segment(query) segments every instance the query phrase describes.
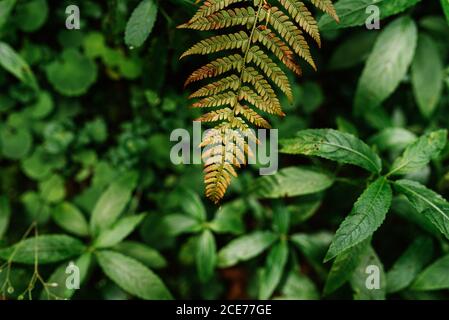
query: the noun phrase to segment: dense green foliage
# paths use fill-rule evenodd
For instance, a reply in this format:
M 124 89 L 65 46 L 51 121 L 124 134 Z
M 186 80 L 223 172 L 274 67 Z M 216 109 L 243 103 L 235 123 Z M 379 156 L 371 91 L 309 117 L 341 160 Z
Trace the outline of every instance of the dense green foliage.
M 303 0 L 323 10 L 312 10 L 319 27 L 321 48 L 310 48 L 318 71 L 300 61 L 303 75 L 299 78 L 279 63 L 290 80 L 294 100 L 278 96 L 286 117 L 278 118 L 265 115 L 279 132 L 279 170 L 275 175 L 259 177 L 259 164 L 243 168 L 218 206 L 205 198 L 202 165 L 174 165 L 170 160 L 170 133 L 179 127 L 192 131 L 192 121 L 203 113 L 189 107 L 189 92 L 182 87 L 189 72 L 205 64 L 201 56 L 179 61 L 179 57 L 205 34 L 175 28 L 195 15 L 200 4 L 193 0 L 79 1 L 81 25 L 79 30 L 66 29 L 67 7 L 76 1 L 23 0 L 0 0 L 0 299 L 192 299 L 240 298 L 327 299 L 447 299 L 449 286 L 449 150 L 447 140 L 449 121 L 449 0 L 339 0 L 334 2 L 339 24 L 329 14 L 328 0 Z M 374 4 L 380 9 L 380 30 L 366 29 L 367 6 Z M 80 290 L 65 287 L 72 261 L 80 269 Z M 373 265 L 379 273 L 380 288 L 370 289 L 365 285 Z M 284 4 L 295 0 L 266 1 Z

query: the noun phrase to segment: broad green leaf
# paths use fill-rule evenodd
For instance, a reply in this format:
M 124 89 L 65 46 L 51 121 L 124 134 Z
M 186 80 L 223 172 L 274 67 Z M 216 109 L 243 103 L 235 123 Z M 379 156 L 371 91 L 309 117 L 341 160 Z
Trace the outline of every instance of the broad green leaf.
M 206 210 L 200 198 L 197 193 L 196 193 L 191 190 L 186 190 L 181 205 L 185 213 L 200 221 L 205 221 L 206 219 Z
M 22 159 L 27 156 L 30 151 L 32 147 L 33 141 L 33 137 L 30 131 L 26 128 L 16 128 L 10 127 L 5 125 L 0 127 L 0 148 L 1 152 L 6 158 L 14 160 Z
M 447 21 L 444 16 L 434 15 L 426 15 L 419 20 L 420 27 L 430 35 L 431 35 L 434 40 L 444 40 L 447 36 L 448 31 L 449 33 L 449 26 Z M 443 49 L 440 46 L 439 49 Z
M 297 233 L 290 236 L 290 239 L 293 244 L 297 246 L 300 251 L 305 257 L 310 264 L 321 274 L 324 274 L 324 268 L 322 262 L 328 249 L 333 237 L 332 233 L 325 231 L 314 233 L 309 234 L 301 233 Z
M 367 59 L 373 47 L 379 33 L 374 31 L 368 32 L 364 31 L 351 36 L 346 40 L 339 45 L 334 51 L 330 59 L 329 66 L 330 69 L 335 70 L 350 68 L 357 65 L 361 63 Z
M 138 215 L 133 215 L 122 218 L 117 221 L 109 228 L 101 231 L 94 243 L 95 248 L 104 248 L 111 247 L 117 244 L 127 237 L 128 235 L 132 233 L 143 220 L 147 214 L 140 214 Z
M 423 185 L 415 181 L 405 180 L 399 180 L 395 182 L 395 187 L 397 191 L 405 195 L 419 213 L 423 214 L 444 236 L 449 239 L 449 204 L 442 196 L 427 188 Z
M 372 151 L 365 143 L 356 137 L 350 134 L 341 132 L 331 129 L 306 129 L 298 132 L 295 138 L 287 139 L 281 141 L 281 147 L 280 152 L 290 154 L 300 154 L 313 156 L 317 156 L 342 163 L 346 163 L 359 166 L 369 171 L 377 173 L 381 171 L 382 165 L 379 156 Z
M 335 121 L 337 126 L 337 130 L 341 132 L 348 133 L 353 135 L 357 137 L 359 135 L 358 130 L 354 124 L 345 118 L 341 116 L 338 116 Z
M 428 220 L 422 213 L 418 212 L 414 206 L 410 202 L 405 195 L 400 194 L 393 199 L 392 206 L 392 211 L 405 220 L 414 224 L 420 227 L 420 228 L 428 233 L 437 237 L 440 237 L 441 235 L 440 231 L 435 227 L 433 223 Z
M 60 176 L 55 174 L 48 179 L 39 183 L 39 189 L 41 198 L 47 202 L 52 204 L 57 203 L 63 200 L 66 194 L 64 182 L 63 178 Z
M 32 88 L 38 90 L 38 85 L 36 79 L 32 71 L 26 61 L 12 48 L 6 43 L 0 41 L 0 66 L 1 66 L 20 80 Z
M 402 156 L 395 160 L 390 171 L 389 175 L 396 174 L 398 175 L 412 173 L 427 165 L 430 161 L 438 156 L 445 146 L 447 141 L 447 130 L 438 130 L 426 134 L 420 137 L 406 148 Z
M 337 256 L 337 257 L 333 263 L 328 275 L 325 285 L 323 294 L 327 296 L 339 288 L 344 284 L 351 278 L 352 274 L 359 264 L 365 252 L 368 248 L 371 239 L 368 239 L 355 246 L 350 248 L 344 252 Z
M 11 212 L 9 201 L 7 197 L 2 195 L 1 197 L 0 195 L 0 240 L 3 238 L 6 233 L 7 232 L 10 220 Z
M 7 21 L 9 16 L 17 1 L 18 0 L 4 0 L 0 1 L 0 31 L 4 25 Z
M 255 231 L 255 232 L 242 236 L 233 240 L 221 249 L 218 253 L 218 266 L 223 268 L 235 265 L 241 261 L 245 261 L 257 256 L 273 244 L 277 237 L 274 233 L 267 231 Z
M 167 300 L 172 298 L 171 294 L 158 276 L 149 269 L 139 262 L 122 254 L 106 250 L 96 252 L 96 256 L 99 264 L 105 274 L 121 288 L 133 295 L 143 299 L 152 300 Z
M 49 81 L 58 92 L 67 96 L 79 96 L 85 94 L 91 86 L 96 81 L 97 75 L 97 65 L 89 58 L 85 56 L 76 49 L 71 48 L 63 51 L 59 59 L 53 60 L 46 68 L 46 74 Z
M 370 138 L 369 142 L 374 145 L 378 147 L 380 151 L 390 150 L 395 151 L 404 149 L 408 145 L 415 141 L 417 138 L 415 134 L 408 130 L 403 128 L 395 127 L 386 128 L 381 131 L 377 134 Z
M 125 35 L 125 42 L 129 47 L 134 48 L 140 47 L 143 44 L 150 34 L 154 26 L 157 17 L 157 13 L 158 9 L 157 4 L 154 0 L 142 0 L 139 4 L 135 9 L 132 14 L 126 26 Z
M 439 52 L 439 49 L 435 41 L 428 35 L 421 33 L 418 38 L 418 43 L 415 55 L 411 67 L 411 76 L 414 95 L 421 113 L 428 118 L 433 114 L 441 98 L 443 86 L 444 74 L 444 68 L 442 58 Z
M 391 204 L 392 198 L 392 191 L 388 182 L 384 177 L 380 177 L 376 181 L 369 185 L 356 202 L 350 214 L 345 219 L 337 230 L 328 252 L 325 257 L 325 261 L 330 260 L 344 251 L 356 245 L 370 237 L 380 226 L 383 222 Z
M 440 0 L 441 2 L 442 8 L 443 6 L 443 11 L 446 17 L 448 23 L 449 25 L 449 0 Z
M 294 272 L 290 272 L 281 290 L 282 295 L 280 299 L 305 300 L 317 300 L 321 297 L 315 285 L 314 282 L 304 275 Z
M 334 182 L 334 177 L 329 173 L 317 168 L 303 166 L 301 167 L 290 167 L 279 170 L 276 174 L 268 176 L 264 176 L 257 179 L 253 188 L 255 195 L 262 198 L 276 198 L 291 197 L 316 193 L 324 190 L 330 187 Z
M 31 105 L 28 109 L 32 118 L 37 119 L 42 119 L 46 117 L 46 116 L 50 114 L 54 107 L 54 102 L 52 96 L 49 92 L 45 91 L 39 91 L 38 96 L 35 103 Z
M 31 179 L 41 181 L 46 179 L 50 177 L 53 170 L 61 168 L 65 166 L 66 162 L 65 155 L 56 155 L 50 154 L 46 152 L 43 146 L 39 146 L 31 155 L 22 161 L 22 169 L 25 174 Z
M 75 238 L 64 235 L 39 235 L 37 242 L 35 237 L 24 240 L 17 243 L 10 247 L 0 249 L 0 258 L 20 263 L 29 264 L 35 264 L 36 253 L 37 255 L 39 264 L 46 264 L 58 262 L 64 260 L 81 255 L 85 250 L 86 248 L 82 242 Z
M 379 258 L 374 250 L 370 245 L 361 256 L 359 264 L 353 273 L 350 280 L 351 286 L 354 292 L 354 300 L 385 300 L 387 284 L 387 281 L 383 266 Z
M 296 203 L 291 204 L 287 206 L 288 210 L 290 213 L 290 225 L 296 225 L 304 222 L 311 218 L 318 210 L 322 203 L 323 195 L 318 193 L 319 194 L 315 194 L 308 196 L 300 197 Z
M 103 193 L 94 207 L 90 223 L 91 230 L 92 234 L 97 235 L 102 230 L 109 228 L 116 221 L 127 205 L 131 198 L 134 189 L 137 183 L 137 175 L 133 172 L 129 172 L 111 183 L 107 190 Z
M 32 191 L 26 191 L 21 197 L 20 199 L 23 206 L 26 214 L 29 220 L 35 221 L 39 224 L 46 224 L 51 216 L 51 208 L 49 204 L 42 200 L 42 199 L 36 192 Z
M 413 281 L 418 274 L 430 261 L 433 255 L 433 246 L 432 239 L 428 237 L 418 237 L 398 259 L 387 274 L 387 292 L 392 293 L 400 291 L 408 287 Z
M 318 83 L 314 82 L 304 82 L 302 85 L 302 92 L 300 100 L 303 112 L 307 114 L 311 114 L 320 107 L 323 103 L 325 98 L 323 91 L 321 87 Z
M 156 250 L 146 245 L 139 242 L 131 241 L 123 241 L 112 248 L 113 250 L 121 253 L 135 259 L 139 261 L 145 265 L 150 268 L 158 269 L 166 267 L 167 262 L 163 256 Z
M 259 299 L 265 300 L 270 298 L 280 281 L 284 271 L 285 266 L 287 262 L 288 254 L 288 243 L 285 241 L 279 241 L 271 248 L 268 254 L 264 269 L 263 269 L 260 281 L 259 288 Z
M 191 233 L 199 231 L 202 227 L 201 223 L 197 220 L 187 215 L 183 214 L 171 214 L 163 217 L 161 225 L 164 229 L 165 233 L 170 236 L 176 236 L 180 235 L 184 233 Z
M 16 12 L 16 20 L 21 22 L 18 25 L 19 29 L 26 32 L 32 32 L 36 31 L 41 28 L 47 19 L 49 11 L 47 0 L 27 0 L 23 1 L 18 1 Z
M 199 236 L 197 240 L 196 257 L 196 265 L 198 272 L 199 277 L 202 282 L 205 282 L 211 278 L 213 274 L 215 267 L 217 259 L 216 245 L 214 236 L 210 230 L 204 230 Z
M 335 3 L 335 9 L 340 19 L 340 23 L 337 23 L 327 15 L 323 15 L 319 22 L 319 27 L 321 31 L 365 25 L 364 24 L 372 14 L 372 12 L 366 10 L 370 5 L 374 5 L 379 9 L 380 19 L 382 19 L 397 14 L 418 3 L 421 0 L 344 0 L 340 0 Z
M 273 207 L 273 220 L 272 227 L 274 231 L 282 235 L 287 235 L 290 227 L 290 213 L 286 207 L 278 203 L 275 203 Z
M 89 232 L 88 222 L 84 216 L 78 208 L 72 204 L 68 202 L 63 202 L 54 208 L 52 212 L 52 217 L 56 224 L 65 230 L 76 235 L 83 237 L 88 236 Z
M 354 103 L 354 109 L 356 113 L 360 114 L 366 110 L 378 107 L 395 91 L 406 74 L 414 54 L 417 41 L 417 28 L 413 20 L 409 17 L 405 16 L 397 19 L 390 23 L 381 33 L 378 37 L 372 52 L 368 59 L 357 86 Z
M 416 279 L 413 283 L 411 287 L 412 290 L 426 291 L 427 290 L 434 290 L 449 289 L 449 255 L 446 255 L 436 261 L 424 270 Z
M 67 284 L 70 280 L 69 276 L 77 276 L 70 267 L 71 262 L 63 264 L 55 270 L 47 281 L 52 286 L 48 286 L 46 290 L 42 290 L 41 296 L 41 300 L 47 299 L 48 300 L 70 299 L 76 292 L 78 290 L 74 289 L 68 288 Z M 92 253 L 85 253 L 80 257 L 72 263 L 79 269 L 79 280 L 80 286 L 86 281 L 92 259 Z
M 221 206 L 217 211 L 214 219 L 209 223 L 210 227 L 214 232 L 219 233 L 227 233 L 240 234 L 244 232 L 244 225 L 243 221 L 242 216 L 246 210 L 246 205 L 242 199 L 240 199 L 235 201 L 227 203 Z

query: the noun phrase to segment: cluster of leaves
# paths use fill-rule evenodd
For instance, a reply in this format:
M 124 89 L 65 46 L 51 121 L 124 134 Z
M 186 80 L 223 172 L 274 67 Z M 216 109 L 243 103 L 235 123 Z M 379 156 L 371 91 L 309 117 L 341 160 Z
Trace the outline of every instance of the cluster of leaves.
M 22 0 L 0 0 L 0 299 L 95 299 L 245 298 L 316 299 L 325 298 L 386 299 L 444 299 L 448 297 L 449 237 L 449 149 L 447 142 L 449 87 L 448 58 L 449 2 L 409 0 L 339 0 L 334 3 L 339 24 L 328 14 L 313 10 L 306 20 L 290 11 L 302 1 L 287 0 L 256 2 L 270 5 L 262 27 L 281 14 L 272 7 L 285 8 L 297 29 L 305 31 L 323 47 L 312 54 L 318 71 L 305 65 L 301 84 L 281 61 L 276 68 L 287 77 L 292 99 L 275 95 L 288 117 L 270 120 L 280 133 L 280 170 L 273 176 L 258 177 L 259 164 L 248 168 L 232 181 L 219 208 L 203 198 L 202 168 L 198 165 L 175 165 L 170 162 L 170 134 L 174 128 L 191 128 L 192 120 L 201 116 L 199 110 L 186 108 L 188 97 L 181 85 L 187 66 L 178 59 L 198 36 L 175 28 L 202 10 L 202 5 L 222 2 L 243 16 L 219 13 L 236 28 L 255 26 L 253 1 L 205 1 L 197 5 L 194 0 L 80 1 L 81 30 L 65 29 L 66 9 L 74 1 Z M 380 8 L 381 30 L 366 30 L 367 6 L 374 4 Z M 73 262 L 80 270 L 81 289 L 75 290 L 66 287 L 68 263 Z M 368 290 L 366 267 L 375 265 L 380 272 L 380 289 Z M 191 25 L 215 23 L 218 12 L 208 12 Z M 320 9 L 330 1 L 311 0 Z M 192 64 L 205 64 L 192 56 Z M 316 17 L 316 24 L 304 25 Z

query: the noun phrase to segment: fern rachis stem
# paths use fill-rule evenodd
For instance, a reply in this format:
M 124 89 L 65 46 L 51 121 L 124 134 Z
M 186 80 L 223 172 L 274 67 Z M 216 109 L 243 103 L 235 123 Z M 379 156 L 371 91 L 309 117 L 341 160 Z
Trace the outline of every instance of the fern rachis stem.
M 233 108 L 232 116 L 231 120 L 233 119 L 236 111 L 236 106 L 238 105 L 239 99 L 241 92 L 243 80 L 243 75 L 246 69 L 246 65 L 248 56 L 250 50 L 254 35 L 255 30 L 257 27 L 258 22 L 260 13 L 264 4 L 266 0 L 262 1 L 260 1 L 257 12 L 255 17 L 254 24 L 252 27 L 250 35 L 248 39 L 248 43 L 246 48 L 245 49 L 245 53 L 243 58 L 243 62 L 242 69 L 240 73 L 239 81 L 239 85 L 236 91 L 236 102 Z

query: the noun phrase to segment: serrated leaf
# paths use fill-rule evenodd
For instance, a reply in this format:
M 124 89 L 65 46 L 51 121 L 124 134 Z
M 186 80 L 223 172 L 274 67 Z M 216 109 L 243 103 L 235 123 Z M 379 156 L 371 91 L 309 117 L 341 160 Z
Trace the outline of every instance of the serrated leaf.
M 431 259 L 433 255 L 433 246 L 432 239 L 428 237 L 420 237 L 416 239 L 398 259 L 387 274 L 387 292 L 392 293 L 400 291 L 408 287 L 413 281 L 418 274 Z
M 350 280 L 351 286 L 354 292 L 354 300 L 385 300 L 387 284 L 386 276 L 384 270 L 383 265 L 373 248 L 369 245 L 361 257 L 359 264 L 353 273 Z M 376 284 L 376 280 L 373 280 L 378 277 L 378 283 L 379 287 L 370 287 L 369 284 L 371 285 Z
M 295 138 L 282 140 L 280 152 L 290 154 L 300 154 L 320 157 L 342 163 L 346 163 L 356 165 L 372 172 L 379 173 L 382 167 L 380 157 L 375 153 L 362 141 L 356 137 L 350 134 L 331 129 L 306 129 L 298 132 Z
M 154 0 L 142 0 L 139 4 L 135 9 L 127 23 L 125 34 L 125 43 L 130 47 L 135 48 L 139 47 L 143 44 L 150 34 L 154 26 L 157 17 L 157 13 L 158 9 L 157 4 Z
M 229 267 L 234 265 L 241 261 L 245 261 L 257 256 L 273 244 L 277 237 L 274 233 L 267 231 L 255 231 L 255 232 L 242 236 L 233 240 L 221 249 L 218 253 L 218 267 Z
M 0 65 L 6 70 L 12 74 L 21 81 L 32 88 L 38 90 L 38 84 L 34 75 L 31 69 L 26 61 L 12 48 L 6 43 L 0 41 Z
M 79 209 L 72 204 L 68 202 L 63 202 L 54 208 L 52 212 L 52 217 L 56 224 L 65 230 L 76 235 L 81 236 L 86 236 L 89 234 L 89 230 L 88 223 L 83 215 Z
M 105 274 L 121 288 L 131 294 L 143 299 L 152 300 L 167 300 L 172 298 L 171 294 L 158 276 L 149 269 L 139 262 L 122 254 L 106 250 L 96 252 L 96 256 L 99 264 Z
M 255 195 L 262 198 L 276 198 L 291 197 L 316 193 L 324 190 L 333 185 L 334 178 L 331 174 L 320 169 L 311 167 L 304 166 L 302 167 L 290 167 L 279 170 L 276 174 L 268 176 L 264 176 L 257 179 L 253 188 Z
M 280 281 L 287 261 L 288 255 L 288 243 L 285 241 L 279 241 L 271 248 L 268 254 L 266 262 L 260 280 L 259 295 L 259 299 L 265 300 L 270 298 Z
M 407 198 L 406 196 L 401 194 L 393 199 L 392 207 L 392 211 L 399 216 L 405 220 L 414 224 L 420 227 L 424 231 L 428 233 L 437 237 L 440 237 L 441 235 L 440 231 L 421 213 L 417 211 Z
M 423 214 L 444 236 L 449 239 L 449 204 L 442 196 L 427 188 L 423 185 L 415 181 L 405 180 L 399 180 L 395 182 L 395 188 L 399 192 L 405 195 L 419 213 Z
M 33 237 L 19 242 L 7 248 L 0 249 L 0 258 L 6 260 L 11 259 L 12 262 L 15 262 L 27 264 L 34 264 L 37 250 L 38 262 L 40 264 L 46 264 L 53 263 L 68 259 L 82 254 L 86 248 L 82 242 L 75 238 L 64 235 L 40 235 L 37 239 Z
M 326 254 L 325 261 L 330 260 L 344 251 L 354 246 L 370 237 L 380 226 L 383 222 L 391 204 L 392 198 L 392 191 L 388 182 L 384 177 L 380 177 L 374 182 L 364 191 L 355 204 L 351 212 L 341 224 L 337 231 L 331 244 L 328 253 Z
M 318 24 L 319 28 L 323 31 L 356 26 L 364 25 L 371 14 L 370 10 L 367 14 L 367 6 L 374 5 L 379 8 L 380 18 L 381 19 L 397 14 L 417 4 L 421 0 L 397 0 L 393 1 L 389 0 L 339 0 L 335 5 L 335 9 L 340 19 L 339 23 L 328 16 L 323 15 Z
M 196 257 L 196 264 L 198 272 L 199 277 L 202 282 L 209 280 L 212 276 L 216 265 L 217 257 L 215 238 L 210 230 L 204 230 L 199 236 L 197 240 Z
M 393 174 L 398 175 L 412 173 L 427 165 L 430 161 L 438 156 L 445 146 L 447 141 L 447 130 L 438 130 L 426 134 L 420 137 L 406 148 L 402 156 L 395 160 L 390 171 L 389 175 Z
M 111 247 L 117 244 L 127 237 L 128 235 L 132 233 L 143 220 L 147 214 L 140 214 L 138 215 L 133 215 L 122 218 L 115 222 L 112 226 L 107 229 L 102 230 L 97 238 L 94 242 L 94 246 L 97 248 L 104 248 Z
M 441 98 L 443 86 L 444 74 L 444 70 L 442 58 L 439 52 L 439 49 L 435 41 L 428 35 L 421 33 L 418 38 L 418 43 L 413 61 L 411 67 L 411 78 L 414 95 L 421 113 L 428 118 L 433 114 Z
M 441 258 L 437 260 L 423 271 L 417 278 L 414 282 L 411 287 L 412 290 L 422 291 L 433 290 L 438 290 L 445 289 L 449 288 L 449 271 L 448 273 L 449 265 L 449 255 L 446 255 Z
M 364 111 L 377 107 L 395 91 L 406 74 L 414 55 L 417 41 L 417 29 L 413 20 L 409 17 L 405 16 L 397 19 L 390 23 L 381 33 L 377 39 L 372 52 L 368 59 L 358 83 L 354 103 L 354 109 L 356 113 L 360 114 Z
M 339 288 L 344 284 L 351 278 L 352 274 L 359 264 L 363 255 L 368 248 L 371 239 L 368 239 L 355 246 L 350 248 L 344 252 L 337 256 L 333 263 L 328 275 L 326 281 L 323 294 L 327 296 Z
M 90 226 L 92 234 L 97 235 L 102 230 L 109 228 L 118 218 L 130 200 L 134 189 L 137 183 L 137 175 L 133 172 L 129 172 L 113 182 L 111 184 L 107 189 L 100 197 L 95 206 L 91 217 Z

